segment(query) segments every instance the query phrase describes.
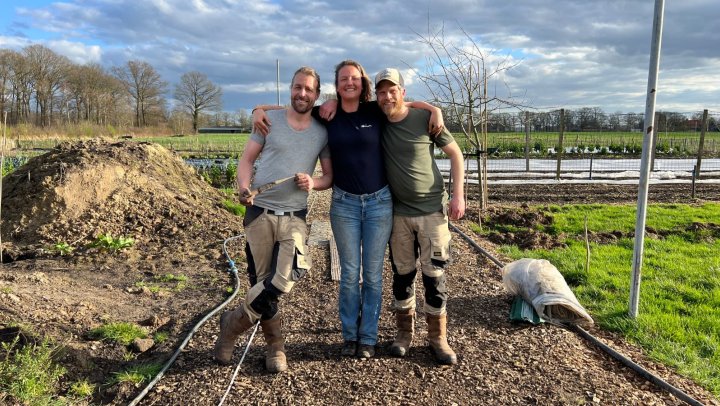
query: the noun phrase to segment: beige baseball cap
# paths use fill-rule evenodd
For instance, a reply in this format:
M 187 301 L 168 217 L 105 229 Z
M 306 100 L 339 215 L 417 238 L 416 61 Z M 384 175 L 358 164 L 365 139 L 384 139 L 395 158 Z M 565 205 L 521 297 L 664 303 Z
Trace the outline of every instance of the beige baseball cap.
M 380 82 L 384 80 L 387 80 L 398 86 L 404 87 L 404 81 L 400 73 L 397 69 L 393 68 L 387 68 L 382 70 L 376 75 L 375 80 L 375 86 L 377 87 Z

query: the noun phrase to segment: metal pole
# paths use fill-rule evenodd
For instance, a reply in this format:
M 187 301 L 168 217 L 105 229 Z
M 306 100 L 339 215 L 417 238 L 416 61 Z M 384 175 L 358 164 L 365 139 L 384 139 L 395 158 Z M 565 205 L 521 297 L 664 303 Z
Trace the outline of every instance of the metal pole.
M 276 83 L 277 101 L 277 105 L 281 105 L 280 102 L 280 74 L 279 59 L 277 59 L 276 62 Z
M 694 168 L 693 168 L 691 188 L 691 198 L 693 199 L 695 198 L 696 176 L 697 178 L 698 169 L 697 171 L 697 166 L 696 164 Z
M 565 116 L 564 109 L 560 109 L 560 126 L 558 140 L 558 144 L 556 153 L 557 158 L 556 179 L 560 181 L 561 165 L 563 149 L 564 125 Z
M 529 112 L 525 111 L 525 154 L 526 172 L 530 172 L 530 162 L 529 158 L 530 140 L 530 121 Z
M 664 5 L 664 0 L 656 0 L 654 11 L 652 41 L 647 90 L 645 117 L 645 128 L 641 164 L 635 233 L 635 240 L 632 265 L 632 272 L 629 316 L 637 319 L 639 300 L 639 293 L 643 253 L 645 225 L 647 209 L 647 200 L 650 163 L 649 161 L 652 143 L 654 120 L 655 104 L 657 89 L 660 55 L 663 23 Z

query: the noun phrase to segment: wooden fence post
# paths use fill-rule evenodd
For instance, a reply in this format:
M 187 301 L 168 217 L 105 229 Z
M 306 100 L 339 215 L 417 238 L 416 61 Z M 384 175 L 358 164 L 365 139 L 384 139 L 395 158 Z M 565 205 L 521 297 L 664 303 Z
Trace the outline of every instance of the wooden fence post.
M 560 109 L 560 123 L 558 143 L 556 151 L 557 158 L 556 179 L 558 180 L 560 179 L 561 165 L 562 156 L 563 148 L 564 126 L 564 109 Z
M 708 127 L 708 111 L 706 108 L 703 112 L 703 117 L 701 127 L 701 133 L 698 148 L 697 156 L 697 160 L 695 168 L 695 177 L 698 178 L 700 174 L 702 157 L 704 149 L 704 142 L 706 131 Z

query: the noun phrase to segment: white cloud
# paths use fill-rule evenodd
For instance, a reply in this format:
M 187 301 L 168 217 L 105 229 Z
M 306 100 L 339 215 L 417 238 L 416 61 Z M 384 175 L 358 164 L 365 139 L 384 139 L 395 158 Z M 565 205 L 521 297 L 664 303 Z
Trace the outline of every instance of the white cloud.
M 98 63 L 102 63 L 102 48 L 97 45 L 87 45 L 82 43 L 63 40 L 54 40 L 46 42 L 46 45 L 55 52 L 59 54 L 67 57 L 73 62 L 77 64 Z
M 300 65 L 311 65 L 320 71 L 324 91 L 331 91 L 335 63 L 348 58 L 360 61 L 371 76 L 386 66 L 402 68 L 411 97 L 420 99 L 426 93 L 415 72 L 424 70 L 429 51 L 417 35 L 442 34 L 451 45 L 468 50 L 468 36 L 482 49 L 490 66 L 504 60 L 518 66 L 499 75 L 515 95 L 521 95 L 538 108 L 599 106 L 608 111 L 643 111 L 644 107 L 653 12 L 653 2 L 617 0 L 561 0 L 550 2 L 523 0 L 501 3 L 484 0 L 447 0 L 440 3 L 391 0 L 383 2 L 303 0 L 299 1 L 251 0 L 48 0 L 48 6 L 22 6 L 0 41 L 0 47 L 18 49 L 39 41 L 78 63 L 98 62 L 108 66 L 124 64 L 129 58 L 150 62 L 172 84 L 185 72 L 198 69 L 224 88 L 227 108 L 250 107 L 258 102 L 275 102 L 275 62 L 280 59 L 281 81 L 287 84 L 293 71 Z M 720 62 L 720 32 L 713 23 L 720 20 L 720 9 L 714 0 L 693 0 L 666 3 L 658 104 L 695 109 L 701 104 L 712 110 L 720 110 L 718 74 Z

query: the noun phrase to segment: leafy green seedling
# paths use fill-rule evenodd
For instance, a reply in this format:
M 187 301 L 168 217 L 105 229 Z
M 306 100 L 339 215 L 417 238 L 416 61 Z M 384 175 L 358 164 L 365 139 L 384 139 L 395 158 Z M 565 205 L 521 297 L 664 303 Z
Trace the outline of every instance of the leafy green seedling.
M 109 233 L 107 234 L 100 234 L 93 243 L 90 244 L 91 247 L 98 248 L 111 251 L 116 251 L 128 248 L 134 245 L 135 241 L 133 238 L 120 236 L 121 237 L 114 237 Z
M 73 247 L 65 242 L 59 242 L 55 244 L 51 247 L 52 251 L 60 254 L 61 256 L 68 255 L 74 251 L 74 247 Z

